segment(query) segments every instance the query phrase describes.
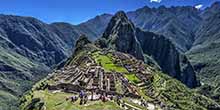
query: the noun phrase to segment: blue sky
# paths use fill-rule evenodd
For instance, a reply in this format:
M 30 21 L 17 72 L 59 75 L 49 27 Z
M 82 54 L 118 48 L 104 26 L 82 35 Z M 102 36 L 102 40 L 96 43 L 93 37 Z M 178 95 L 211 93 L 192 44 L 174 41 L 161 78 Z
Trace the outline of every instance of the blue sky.
M 193 5 L 191 6 L 200 5 L 200 3 L 203 7 L 208 6 L 215 1 L 220 1 L 218 0 L 1 0 L 0 5 L 0 13 L 3 14 L 8 14 L 26 16 L 31 16 L 39 19 L 43 21 L 48 23 L 57 22 L 68 22 L 74 24 L 78 24 L 96 16 L 105 13 L 109 13 L 113 14 L 119 10 L 130 11 L 140 8 L 147 5 L 151 7 L 156 7 L 162 5 L 170 6 L 185 5 Z

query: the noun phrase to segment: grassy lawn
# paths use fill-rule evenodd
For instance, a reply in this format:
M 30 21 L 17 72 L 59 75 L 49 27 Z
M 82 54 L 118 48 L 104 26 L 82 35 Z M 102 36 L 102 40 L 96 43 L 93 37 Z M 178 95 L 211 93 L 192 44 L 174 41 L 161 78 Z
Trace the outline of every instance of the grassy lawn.
M 141 80 L 137 78 L 135 74 L 131 73 L 127 74 L 125 74 L 125 77 L 130 81 L 135 84 L 139 83 Z
M 127 73 L 128 71 L 123 67 L 117 66 L 119 65 L 114 64 L 110 57 L 109 56 L 111 55 L 100 55 L 100 53 L 99 52 L 95 52 L 94 54 L 93 52 L 93 59 L 94 57 L 97 63 L 102 65 L 102 66 L 107 72 L 114 71 L 123 73 Z
M 86 105 L 79 105 L 79 100 L 73 103 L 69 101 L 66 101 L 66 97 L 69 97 L 74 95 L 75 94 L 63 93 L 64 92 L 56 93 L 52 93 L 46 90 L 44 91 L 35 91 L 33 92 L 34 98 L 41 98 L 45 103 L 46 109 L 49 110 L 121 110 L 121 109 L 116 103 L 112 102 L 109 101 L 104 103 L 105 102 L 97 101 L 88 101 Z

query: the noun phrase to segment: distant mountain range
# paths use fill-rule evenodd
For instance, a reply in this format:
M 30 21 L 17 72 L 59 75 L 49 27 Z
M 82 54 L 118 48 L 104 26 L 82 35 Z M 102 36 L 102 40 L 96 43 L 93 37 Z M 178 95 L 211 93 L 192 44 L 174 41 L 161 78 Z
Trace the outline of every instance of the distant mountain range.
M 131 47 L 118 48 L 118 50 L 129 53 L 143 60 L 144 56 L 147 55 L 153 59 L 159 66 L 165 72 L 189 85 L 193 84 L 192 88 L 198 83 L 194 82 L 188 82 L 188 78 L 195 79 L 193 75 L 196 74 L 190 66 L 192 65 L 198 74 L 197 75 L 202 84 L 210 84 L 214 91 L 220 91 L 219 84 L 220 86 L 220 68 L 220 53 L 219 55 L 220 49 L 220 3 L 217 2 L 204 10 L 199 10 L 191 6 L 172 7 L 168 8 L 163 6 L 156 8 L 143 7 L 135 11 L 125 13 L 134 25 L 130 27 L 133 28 L 138 27 L 138 29 L 127 30 L 137 38 L 132 40 L 134 41 L 128 43 Z M 108 37 L 115 34 L 111 32 L 107 33 L 109 31 L 104 32 L 113 15 L 107 14 L 102 14 L 84 23 L 77 25 L 73 25 L 66 23 L 57 23 L 47 24 L 34 18 L 8 15 L 0 15 L 0 74 L 0 106 L 8 110 L 8 103 L 15 109 L 18 103 L 11 103 L 12 101 L 17 102 L 17 97 L 23 94 L 26 90 L 30 89 L 31 85 L 35 82 L 44 77 L 58 64 L 70 56 L 74 47 L 75 42 L 82 33 L 88 36 L 90 40 L 94 41 L 102 36 Z M 179 71 L 192 71 L 186 76 L 182 76 L 182 72 Z M 139 36 L 156 36 L 156 40 L 144 37 Z M 137 56 L 139 52 L 144 53 L 140 56 Z M 177 64 L 180 67 L 172 67 Z M 151 42 L 146 43 L 145 40 L 149 41 L 150 39 Z M 185 69 L 186 66 L 192 69 Z M 190 64 L 187 59 L 192 63 Z M 125 33 L 127 28 L 125 28 Z M 193 81 L 197 80 L 189 80 Z

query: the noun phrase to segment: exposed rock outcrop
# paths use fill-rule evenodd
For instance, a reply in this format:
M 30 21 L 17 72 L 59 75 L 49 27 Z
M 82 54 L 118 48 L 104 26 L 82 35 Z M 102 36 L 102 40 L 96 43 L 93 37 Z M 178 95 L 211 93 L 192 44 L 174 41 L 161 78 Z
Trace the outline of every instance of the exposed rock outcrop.
M 89 41 L 87 37 L 85 35 L 81 35 L 77 41 L 76 40 L 75 48 L 74 52 L 77 52 L 82 50 L 84 46 L 92 42 L 90 41 Z
M 177 79 L 181 81 L 189 87 L 191 87 L 192 88 L 197 86 L 197 82 L 194 70 L 190 63 L 186 57 L 186 56 L 180 53 L 175 47 L 170 40 L 161 35 L 158 35 L 151 32 L 145 32 L 138 28 L 137 27 L 136 34 L 138 40 L 139 40 L 144 53 L 148 54 L 148 55 L 153 57 L 157 62 L 161 68 L 163 72 L 164 72 Z
M 107 43 L 106 41 L 108 47 L 116 50 L 119 51 L 126 53 L 128 53 L 134 56 L 139 59 L 144 59 L 142 50 L 139 42 L 136 37 L 135 32 L 135 28 L 131 21 L 129 21 L 125 13 L 121 11 L 117 13 L 116 13 L 114 17 L 112 17 L 111 21 L 110 19 L 110 23 L 109 23 L 107 28 L 102 37 L 103 38 L 107 39 Z

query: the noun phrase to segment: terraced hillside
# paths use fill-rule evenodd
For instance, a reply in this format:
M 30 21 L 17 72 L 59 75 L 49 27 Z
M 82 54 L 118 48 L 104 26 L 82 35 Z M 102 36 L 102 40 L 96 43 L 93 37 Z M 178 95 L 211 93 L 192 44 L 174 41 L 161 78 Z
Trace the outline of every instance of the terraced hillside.
M 74 52 L 75 54 L 67 61 L 65 66 L 59 70 L 56 70 L 52 73 L 48 75 L 48 77 L 38 83 L 25 95 L 21 99 L 20 105 L 21 110 L 70 110 L 74 109 L 91 110 L 121 110 L 127 109 L 144 110 L 167 109 L 196 110 L 219 109 L 219 105 L 212 100 L 206 97 L 187 87 L 179 81 L 168 76 L 150 66 L 145 64 L 141 61 L 130 55 L 112 50 L 104 49 L 100 49 L 85 40 L 80 39 L 82 43 L 77 42 L 84 47 L 75 46 L 81 49 Z

